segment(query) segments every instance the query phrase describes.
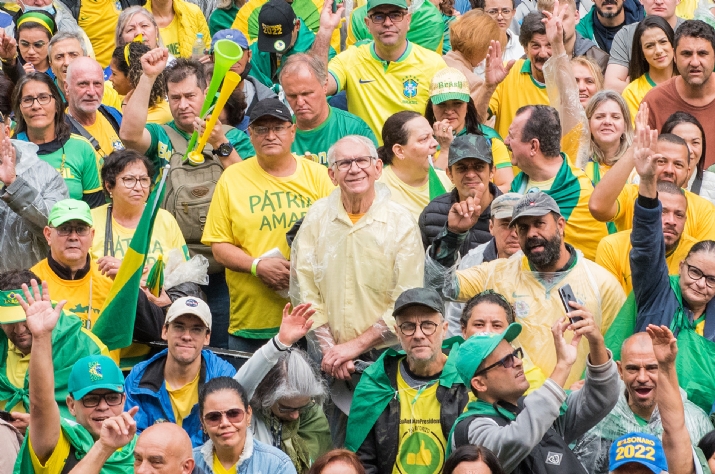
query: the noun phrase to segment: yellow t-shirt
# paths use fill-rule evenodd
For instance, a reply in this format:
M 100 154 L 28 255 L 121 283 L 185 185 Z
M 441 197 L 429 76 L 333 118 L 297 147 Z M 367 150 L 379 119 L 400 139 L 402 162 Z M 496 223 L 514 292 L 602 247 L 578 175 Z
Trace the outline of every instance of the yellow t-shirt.
M 692 20 L 694 17 L 694 12 L 698 4 L 698 0 L 681 0 L 676 7 L 676 15 L 681 18 L 685 20 Z
M 71 446 L 69 440 L 64 433 L 65 432 L 60 431 L 60 435 L 57 443 L 52 453 L 48 459 L 43 465 L 38 458 L 32 446 L 32 436 L 28 440 L 28 448 L 30 455 L 33 468 L 35 474 L 60 474 L 65 466 L 66 460 L 70 453 Z
M 124 147 L 118 135 L 115 131 L 111 124 L 99 111 L 96 115 L 96 119 L 94 124 L 89 126 L 84 126 L 88 133 L 96 139 L 100 146 L 100 151 L 97 152 L 98 162 L 98 167 L 100 171 L 103 164 L 104 158 L 116 150 L 123 150 Z
M 227 469 L 222 465 L 215 453 L 213 455 L 213 474 L 236 474 L 237 470 L 236 463 L 231 468 Z
M 657 85 L 651 80 L 651 78 L 647 72 L 638 78 L 630 82 L 622 92 L 622 96 L 628 107 L 631 117 L 632 124 L 635 124 L 635 118 L 642 100 L 648 91 Z
M 549 101 L 545 86 L 534 80 L 531 74 L 531 64 L 529 60 L 520 59 L 516 62 L 503 82 L 498 85 L 489 102 L 489 110 L 496 116 L 495 129 L 501 137 L 506 137 L 510 126 L 519 108 L 526 105 L 549 105 Z
M 436 53 L 409 42 L 404 54 L 396 61 L 384 61 L 375 54 L 373 41 L 359 46 L 351 47 L 334 57 L 329 64 L 329 72 L 338 84 L 338 91 L 347 90 L 348 111 L 363 119 L 373 131 L 380 145 L 382 144 L 381 131 L 385 120 L 395 113 L 404 110 L 410 110 L 423 114 L 429 97 L 430 82 L 435 73 L 447 66 L 441 56 Z
M 377 181 L 386 185 L 389 189 L 391 193 L 391 200 L 400 204 L 407 208 L 417 221 L 423 210 L 430 201 L 429 188 L 429 180 L 422 185 L 417 187 L 411 186 L 403 182 L 394 172 L 391 166 L 387 166 L 383 168 L 381 178 Z M 445 188 L 448 192 L 452 190 L 454 186 L 444 171 L 436 168 L 436 172 Z
M 168 52 L 176 57 L 180 57 L 179 38 L 179 33 L 177 17 L 175 14 L 174 17 L 169 25 L 165 28 L 160 28 L 160 35 L 165 47 L 170 51 Z
M 163 209 L 159 209 L 152 234 L 146 264 L 150 268 L 155 264 L 159 255 L 163 256 L 164 263 L 166 262 L 170 251 L 174 249 L 181 249 L 187 261 L 189 258 L 186 243 L 176 220 L 169 212 Z M 95 234 L 90 252 L 92 260 L 96 260 L 104 256 L 105 236 L 105 231 L 107 223 L 107 204 L 91 210 L 95 230 Z M 112 229 L 114 249 L 114 256 L 121 261 L 128 249 L 135 230 L 126 228 L 119 223 L 112 217 Z
M 397 372 L 397 386 L 400 405 L 400 416 L 398 434 L 398 450 L 392 474 L 404 474 L 417 472 L 427 474 L 441 474 L 445 456 L 446 440 L 440 424 L 441 405 L 437 398 L 436 393 L 439 383 L 437 379 L 425 388 L 416 389 L 409 386 L 402 376 L 401 370 Z M 403 358 L 400 364 L 405 363 Z
M 715 206 L 707 200 L 689 191 L 684 190 L 687 201 L 686 221 L 683 233 L 689 235 L 697 241 L 708 240 L 715 240 Z M 619 231 L 631 229 L 632 227 L 635 202 L 638 196 L 638 184 L 626 184 L 617 199 L 617 213 L 612 219 Z
M 206 245 L 222 242 L 230 243 L 240 248 L 254 259 L 277 247 L 285 258 L 289 258 L 290 252 L 286 239 L 286 232 L 291 229 L 295 222 L 305 215 L 313 202 L 329 195 L 334 188 L 323 165 L 293 156 L 297 164 L 296 170 L 291 176 L 281 177 L 272 176 L 262 169 L 257 158 L 249 159 L 233 165 L 226 169 L 217 183 L 201 241 Z M 288 301 L 263 284 L 261 280 L 248 273 L 236 272 L 226 268 L 226 279 L 229 290 L 231 311 L 229 334 L 251 338 L 269 338 L 276 334 L 281 320 L 283 308 Z
M 625 293 L 629 294 L 633 289 L 630 264 L 630 257 L 631 243 L 630 241 L 631 229 L 609 235 L 600 242 L 597 249 L 595 261 L 614 275 L 623 288 Z M 670 275 L 678 275 L 680 262 L 684 260 L 691 248 L 698 241 L 687 235 L 683 234 L 678 245 L 671 253 L 666 255 L 666 261 Z
M 122 110 L 122 103 L 125 96 L 121 95 L 114 89 L 113 84 L 109 79 L 104 82 L 104 93 L 102 99 L 102 104 L 108 106 L 112 107 L 120 111 Z
M 355 224 L 365 215 L 365 213 L 357 214 L 352 214 L 348 213 L 348 216 L 352 223 Z
M 168 102 L 162 99 L 161 99 L 152 107 L 148 109 L 147 123 L 165 124 L 173 120 Z M 105 81 L 104 95 L 101 104 L 113 107 L 123 113 L 123 108 L 125 96 L 119 94 L 113 87 L 111 81 Z
M 198 402 L 198 384 L 200 371 L 196 371 L 198 372 L 193 380 L 182 387 L 174 389 L 172 389 L 166 381 L 166 388 L 171 402 L 172 408 L 176 422 L 179 426 L 182 426 L 183 419 L 190 415 L 192 409 Z
M 6 376 L 11 384 L 18 388 L 24 387 L 26 373 L 29 367 L 30 355 L 24 355 L 16 348 L 12 342 L 8 340 L 8 349 L 6 363 Z M 0 401 L 0 410 L 20 412 L 22 413 L 26 412 L 24 405 L 19 403 L 12 407 L 6 407 L 6 400 Z
M 555 179 L 555 176 L 550 179 L 545 181 L 536 181 L 529 179 L 527 183 L 527 192 L 535 191 L 538 190 L 542 191 L 546 191 L 550 190 L 552 186 Z
M 77 20 L 79 27 L 83 29 L 89 38 L 94 50 L 95 58 L 104 69 L 108 66 L 110 62 L 112 54 L 115 48 L 115 32 L 121 10 L 121 6 L 119 1 L 111 0 L 85 0 L 80 3 L 80 12 Z

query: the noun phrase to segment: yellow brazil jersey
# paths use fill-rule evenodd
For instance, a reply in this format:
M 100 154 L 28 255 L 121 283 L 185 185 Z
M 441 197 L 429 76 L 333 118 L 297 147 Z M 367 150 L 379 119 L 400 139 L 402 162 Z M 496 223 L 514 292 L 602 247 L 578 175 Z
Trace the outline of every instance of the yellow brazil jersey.
M 490 100 L 489 107 L 492 114 L 496 115 L 495 129 L 500 136 L 506 137 L 510 126 L 519 108 L 526 105 L 549 105 L 549 101 L 545 86 L 533 79 L 531 72 L 531 64 L 529 60 L 520 59 L 516 62 L 503 82 L 498 85 Z
M 104 93 L 102 99 L 102 104 L 108 106 L 112 107 L 122 112 L 122 104 L 125 96 L 121 95 L 114 89 L 113 84 L 110 80 L 104 81 Z
M 227 469 L 222 465 L 217 456 L 214 451 L 213 458 L 213 474 L 236 474 L 237 470 L 236 464 Z
M 396 461 L 392 471 L 393 474 L 423 473 L 428 474 L 441 474 L 445 456 L 446 440 L 440 423 L 441 405 L 436 395 L 439 384 L 438 380 L 427 382 L 422 387 L 416 388 L 411 387 L 404 379 L 402 375 L 402 369 L 399 369 L 397 375 L 397 390 L 400 403 L 400 415 L 398 433 L 398 443 Z M 404 357 L 399 363 L 404 365 Z
M 121 8 L 120 2 L 115 0 L 82 0 L 79 15 L 77 20 L 79 27 L 84 30 L 91 42 L 95 53 L 95 58 L 104 69 L 109 65 L 112 54 L 115 48 L 115 32 Z
M 237 246 L 253 258 L 259 257 L 267 252 L 277 248 L 286 259 L 291 254 L 286 239 L 286 232 L 306 213 L 313 202 L 329 195 L 334 188 L 324 166 L 309 160 L 295 157 L 297 166 L 294 174 L 284 177 L 275 177 L 262 169 L 256 157 L 233 165 L 226 169 L 217 183 L 201 241 L 206 245 L 225 242 Z M 251 338 L 269 338 L 276 334 L 281 320 L 282 310 L 288 300 L 269 288 L 258 278 L 250 274 L 226 269 L 226 277 L 230 298 L 230 315 L 229 334 Z
M 676 7 L 676 16 L 677 16 L 686 20 L 691 20 L 694 18 L 694 14 L 695 10 L 698 5 L 698 0 L 681 0 Z
M 147 123 L 165 124 L 173 120 L 169 106 L 167 101 L 161 98 L 154 106 L 148 109 Z M 111 81 L 105 81 L 104 96 L 103 94 L 102 104 L 113 107 L 123 113 L 123 108 L 125 96 L 119 94 L 113 87 Z
M 12 342 L 8 340 L 8 347 L 5 367 L 7 380 L 14 386 L 18 388 L 24 387 L 25 377 L 29 367 L 29 363 L 31 354 L 24 355 L 16 348 Z M 13 406 L 6 406 L 6 400 L 0 401 L 0 410 L 20 412 L 25 414 L 26 410 L 22 403 L 18 403 Z
M 630 82 L 622 92 L 622 96 L 628 107 L 631 116 L 631 120 L 635 125 L 635 118 L 642 100 L 648 91 L 657 85 L 653 82 L 648 73 L 645 73 L 637 79 Z
M 683 233 L 689 235 L 697 241 L 708 240 L 715 240 L 715 206 L 707 200 L 689 191 L 684 190 L 687 201 L 686 221 Z M 635 202 L 638 196 L 638 184 L 626 184 L 617 199 L 617 213 L 612 219 L 619 231 L 631 229 L 632 227 Z
M 168 382 L 166 382 L 166 387 L 171 403 L 176 424 L 182 426 L 183 419 L 189 416 L 194 406 L 198 403 L 199 377 L 200 371 L 197 371 L 196 375 L 193 380 L 182 387 L 174 389 L 170 387 Z
M 160 28 L 160 35 L 163 42 L 165 46 L 170 51 L 168 52 L 176 57 L 180 57 L 179 38 L 179 32 L 177 16 L 175 14 L 170 24 L 165 28 Z
M 182 233 L 174 217 L 167 210 L 159 209 L 154 226 L 146 262 L 146 266 L 150 267 L 155 264 L 159 255 L 163 255 L 163 261 L 167 261 L 169 252 L 174 249 L 181 249 L 186 260 L 188 260 L 188 249 Z M 107 223 L 107 204 L 91 210 L 95 230 L 95 234 L 90 251 L 91 257 L 95 261 L 105 255 L 105 231 Z M 124 227 L 112 217 L 112 235 L 114 250 L 114 256 L 121 261 L 128 249 L 135 230 Z
M 429 180 L 422 185 L 417 187 L 406 184 L 396 175 L 391 166 L 387 166 L 383 168 L 381 177 L 378 181 L 386 185 L 389 189 L 391 193 L 391 200 L 400 204 L 408 209 L 417 222 L 421 213 L 430 201 L 429 184 Z M 454 186 L 449 179 L 443 170 L 435 169 L 436 172 L 446 190 L 451 191 Z
M 28 451 L 29 451 L 34 474 L 61 474 L 65 466 L 66 461 L 70 453 L 71 445 L 69 440 L 62 430 L 61 432 L 56 445 L 50 456 L 44 464 L 41 463 L 36 454 L 32 446 L 32 437 L 30 436 L 28 443 Z
M 348 111 L 363 119 L 373 131 L 382 145 L 381 131 L 385 120 L 395 113 L 404 110 L 413 110 L 423 115 L 429 96 L 429 87 L 432 78 L 437 71 L 446 67 L 444 60 L 436 53 L 409 42 L 404 53 L 398 60 L 390 62 L 379 59 L 374 48 L 374 41 L 359 46 L 351 47 L 334 57 L 329 64 L 329 72 L 335 80 L 339 90 L 347 90 Z
M 633 289 L 631 276 L 630 259 L 631 242 L 630 241 L 631 230 L 625 230 L 608 236 L 600 242 L 597 249 L 595 261 L 614 275 L 623 288 L 625 293 L 629 294 Z M 668 266 L 669 274 L 674 275 L 678 274 L 680 262 L 685 259 L 686 255 L 697 241 L 688 235 L 683 234 L 677 247 L 672 251 L 666 255 L 666 262 Z
M 100 150 L 97 152 L 99 168 L 103 165 L 104 158 L 116 150 L 122 150 L 124 147 L 117 133 L 105 116 L 98 112 L 96 115 L 96 119 L 94 124 L 88 126 L 84 126 L 88 133 L 96 139 L 100 146 Z

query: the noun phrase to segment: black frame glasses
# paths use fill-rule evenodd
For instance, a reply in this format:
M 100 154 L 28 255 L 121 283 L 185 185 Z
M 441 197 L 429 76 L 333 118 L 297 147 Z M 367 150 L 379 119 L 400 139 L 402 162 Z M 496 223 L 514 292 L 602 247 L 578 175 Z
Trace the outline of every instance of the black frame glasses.
M 103 399 L 107 404 L 109 406 L 115 406 L 123 404 L 124 400 L 123 399 L 124 394 L 119 392 L 108 392 L 103 394 L 88 394 L 81 398 L 82 405 L 86 408 L 93 408 L 98 406 Z
M 40 106 L 48 105 L 52 100 L 54 98 L 52 94 L 46 93 L 42 93 L 37 96 L 25 96 L 20 99 L 20 103 L 23 108 L 31 108 L 34 104 L 36 100 Z
M 711 275 L 708 275 L 703 272 L 698 267 L 688 264 L 686 260 L 684 262 L 687 268 L 687 272 L 689 277 L 694 280 L 697 281 L 704 278 L 706 286 L 711 289 L 715 288 L 715 276 Z
M 393 24 L 402 21 L 407 13 L 407 11 L 403 10 L 401 11 L 393 11 L 385 13 L 375 13 L 368 16 L 374 24 L 383 24 L 388 17 Z
M 423 321 L 419 324 L 420 329 L 425 336 L 430 336 L 434 334 L 439 324 L 432 321 L 427 320 Z M 398 325 L 398 327 L 404 336 L 411 336 L 415 334 L 418 325 L 413 322 L 408 321 Z
M 508 369 L 514 367 L 516 357 L 517 359 L 523 359 L 523 351 L 521 347 L 519 347 L 512 352 L 493 364 L 475 373 L 474 376 L 481 375 L 492 369 L 496 367 L 501 366 Z
M 210 426 L 214 427 L 219 426 L 225 415 L 230 424 L 231 423 L 238 423 L 242 422 L 245 417 L 246 413 L 245 409 L 239 408 L 233 408 L 228 410 L 222 411 L 214 411 L 204 414 L 203 418 L 206 423 Z

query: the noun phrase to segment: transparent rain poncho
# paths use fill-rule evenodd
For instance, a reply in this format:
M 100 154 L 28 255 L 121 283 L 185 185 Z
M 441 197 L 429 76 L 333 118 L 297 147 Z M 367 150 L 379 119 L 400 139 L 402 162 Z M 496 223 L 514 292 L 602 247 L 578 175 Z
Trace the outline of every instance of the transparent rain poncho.
M 580 461 L 588 469 L 590 474 L 607 474 L 609 470 L 609 451 L 612 441 L 623 435 L 633 432 L 637 432 L 651 434 L 661 438 L 663 431 L 660 414 L 656 406 L 650 419 L 646 425 L 641 425 L 630 408 L 624 394 L 625 388 L 623 383 L 619 378 L 619 386 L 621 394 L 614 409 L 594 427 L 576 441 L 572 449 Z M 704 411 L 692 403 L 688 401 L 685 392 L 680 389 L 684 404 L 685 424 L 690 436 L 692 445 L 696 446 L 702 437 L 714 428 Z
M 50 211 L 56 202 L 68 198 L 68 189 L 63 179 L 52 166 L 37 157 L 37 145 L 25 141 L 11 140 L 16 152 L 16 172 L 18 179 L 11 185 L 9 190 L 1 191 L 0 208 L 0 271 L 28 269 L 47 256 L 48 247 L 43 233 Z
M 521 250 L 508 259 L 500 259 L 478 265 L 463 271 L 457 271 L 458 262 L 449 269 L 427 255 L 425 266 L 425 285 L 442 291 L 445 298 L 455 301 L 464 301 L 486 289 L 491 289 L 503 295 L 514 308 L 515 320 L 524 327 L 517 340 L 536 366 L 547 376 L 552 373 L 556 363 L 556 356 L 551 328 L 554 322 L 566 314 L 557 289 L 569 283 L 576 299 L 592 313 L 596 324 L 605 332 L 625 300 L 625 296 L 619 284 L 601 267 L 583 257 L 581 251 L 577 250 L 576 261 L 570 269 L 564 272 L 544 273 L 533 271 Z M 565 385 L 565 389 L 581 378 L 586 368 L 586 360 L 589 350 L 587 341 L 583 338 L 579 344 L 578 356 Z M 564 337 L 570 342 L 573 333 L 567 332 Z
M 329 196 L 314 203 L 305 217 L 291 248 L 290 298 L 294 305 L 310 302 L 317 311 L 313 316 L 313 331 L 323 351 L 335 344 L 351 341 L 371 327 L 380 330 L 383 341 L 378 348 L 395 344 L 393 309 L 395 300 L 406 289 L 423 286 L 424 251 L 418 226 L 408 211 L 389 199 L 391 193 L 382 183 L 375 183 L 376 197 L 368 212 L 356 223 L 352 223 L 341 201 L 341 188 L 334 190 Z

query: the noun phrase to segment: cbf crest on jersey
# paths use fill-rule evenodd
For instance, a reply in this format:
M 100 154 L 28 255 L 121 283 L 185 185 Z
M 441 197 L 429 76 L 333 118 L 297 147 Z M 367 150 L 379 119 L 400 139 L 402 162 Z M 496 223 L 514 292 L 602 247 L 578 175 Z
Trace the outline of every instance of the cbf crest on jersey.
M 408 76 L 403 79 L 403 94 L 406 98 L 411 99 L 417 96 L 418 92 L 418 82 L 415 76 Z

